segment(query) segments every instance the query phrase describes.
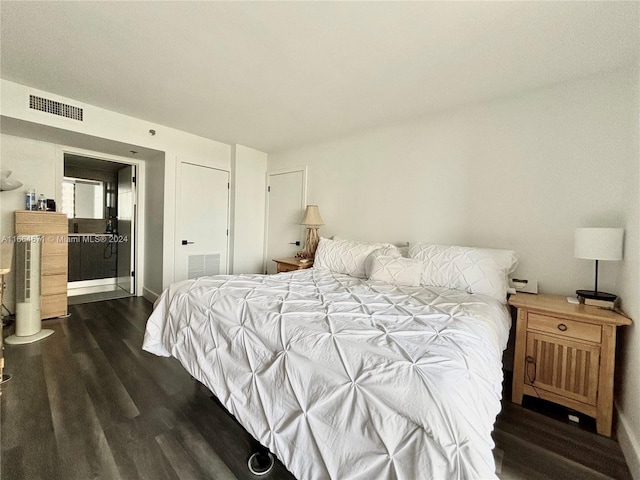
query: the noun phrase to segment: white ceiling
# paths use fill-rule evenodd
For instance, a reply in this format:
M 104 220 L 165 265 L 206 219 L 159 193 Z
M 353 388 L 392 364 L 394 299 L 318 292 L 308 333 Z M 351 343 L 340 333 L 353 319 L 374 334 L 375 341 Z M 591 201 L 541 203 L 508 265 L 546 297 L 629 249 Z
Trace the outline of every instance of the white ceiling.
M 346 134 L 366 128 L 398 122 L 469 103 L 500 97 L 590 74 L 638 64 L 640 44 L 637 2 L 210 2 L 0 2 L 1 25 L 1 76 L 5 79 L 223 142 L 237 143 L 270 152 Z

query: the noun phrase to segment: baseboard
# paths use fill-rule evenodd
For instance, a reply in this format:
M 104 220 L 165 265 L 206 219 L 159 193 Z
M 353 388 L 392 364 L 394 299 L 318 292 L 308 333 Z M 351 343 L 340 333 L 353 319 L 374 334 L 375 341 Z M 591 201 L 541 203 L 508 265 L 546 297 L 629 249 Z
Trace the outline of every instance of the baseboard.
M 152 303 L 153 303 L 157 300 L 160 295 L 157 293 L 150 290 L 145 287 L 143 287 L 143 297 Z
M 617 407 L 618 415 L 617 438 L 624 455 L 626 461 L 634 480 L 640 480 L 640 441 L 632 431 L 625 415 Z

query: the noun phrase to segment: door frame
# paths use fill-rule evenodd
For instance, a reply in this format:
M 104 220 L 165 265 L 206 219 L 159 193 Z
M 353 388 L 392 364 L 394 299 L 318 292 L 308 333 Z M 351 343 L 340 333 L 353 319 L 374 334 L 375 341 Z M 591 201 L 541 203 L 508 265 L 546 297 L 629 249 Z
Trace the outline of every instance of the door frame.
M 136 165 L 129 165 L 132 169 L 131 174 L 131 186 L 133 193 L 133 204 L 132 219 L 130 229 L 130 237 L 132 249 L 129 255 L 135 255 L 135 250 L 133 247 L 135 244 L 137 236 L 137 219 L 138 215 L 137 208 L 137 184 L 138 170 Z M 128 277 L 118 275 L 119 271 L 119 267 L 118 263 L 121 257 L 116 258 L 116 285 L 120 288 L 124 289 L 120 284 L 121 279 L 126 278 L 132 283 L 135 293 L 136 287 L 136 275 L 131 276 L 131 269 Z M 118 194 L 119 196 L 120 178 L 120 173 L 122 169 L 117 171 L 116 179 L 116 183 L 118 187 Z M 129 264 L 133 263 L 130 267 L 135 273 L 135 264 L 136 256 L 133 257 L 133 262 L 129 258 Z M 120 204 L 120 199 L 118 198 L 117 204 L 119 211 Z M 117 210 L 117 216 L 119 220 L 119 212 Z M 128 290 L 131 291 L 131 285 Z M 118 226 L 118 232 L 120 227 Z
M 135 221 L 132 227 L 136 232 L 132 246 L 132 255 L 134 255 L 134 269 L 135 273 L 134 282 L 134 296 L 143 296 L 143 292 L 145 241 L 145 183 L 146 181 L 145 170 L 146 159 L 136 159 L 68 146 L 60 145 L 56 145 L 56 152 L 59 168 L 56 173 L 56 181 L 57 189 L 55 195 L 56 202 L 60 205 L 62 193 L 62 183 L 64 175 L 64 153 L 71 154 L 102 160 L 110 161 L 126 165 L 133 165 L 136 169 L 136 179 L 134 199 L 136 207 L 135 210 Z
M 303 213 L 307 203 L 307 173 L 308 167 L 306 166 L 293 167 L 274 170 L 267 170 L 266 175 L 265 202 L 265 221 L 263 258 L 263 272 L 267 273 L 267 265 L 270 260 L 267 256 L 269 241 L 269 200 L 270 196 L 269 193 L 271 176 L 279 175 L 298 172 L 302 172 L 302 195 L 301 210 Z
M 179 229 L 180 202 L 182 191 L 181 179 L 182 165 L 186 164 L 194 166 L 207 168 L 226 173 L 229 186 L 227 190 L 227 209 L 226 216 L 228 233 L 226 239 L 226 261 L 224 265 L 224 274 L 228 274 L 229 270 L 230 254 L 230 250 L 231 226 L 230 222 L 231 198 L 230 189 L 231 175 L 230 170 L 209 165 L 195 161 L 177 159 L 176 164 L 176 173 L 175 177 L 176 193 L 176 207 L 174 213 L 174 252 L 173 271 L 174 283 L 177 270 L 178 254 L 178 249 L 181 244 L 182 235 Z

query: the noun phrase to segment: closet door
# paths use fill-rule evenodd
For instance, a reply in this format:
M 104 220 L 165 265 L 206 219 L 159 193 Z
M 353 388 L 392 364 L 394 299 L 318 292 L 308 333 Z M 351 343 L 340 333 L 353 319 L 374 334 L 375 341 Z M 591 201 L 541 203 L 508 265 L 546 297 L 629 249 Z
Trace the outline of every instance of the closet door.
M 179 172 L 179 184 L 176 229 L 175 281 L 209 275 L 226 274 L 228 261 L 229 189 L 229 172 L 199 165 L 181 162 L 178 166 Z

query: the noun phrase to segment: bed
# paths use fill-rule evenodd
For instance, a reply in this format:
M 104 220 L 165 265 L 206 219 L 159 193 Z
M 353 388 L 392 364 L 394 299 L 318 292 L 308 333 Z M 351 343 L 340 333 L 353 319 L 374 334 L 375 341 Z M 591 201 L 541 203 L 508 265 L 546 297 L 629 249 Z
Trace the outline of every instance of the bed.
M 436 273 L 425 259 L 404 259 L 375 249 L 355 259 L 349 256 L 363 273 L 327 264 L 327 241 L 321 240 L 314 268 L 275 275 L 237 275 L 206 277 L 172 284 L 159 298 L 147 324 L 143 348 L 153 354 L 176 357 L 191 375 L 208 387 L 253 437 L 275 454 L 298 479 L 359 479 L 496 478 L 491 434 L 501 401 L 502 353 L 508 339 L 510 316 L 502 297 L 427 283 L 450 283 L 456 274 L 441 267 Z M 370 258 L 382 259 L 392 266 L 378 276 Z M 401 278 L 411 260 L 419 267 L 409 280 Z M 475 280 L 478 275 L 467 273 L 467 279 Z M 393 265 L 404 262 L 405 266 L 393 270 Z

